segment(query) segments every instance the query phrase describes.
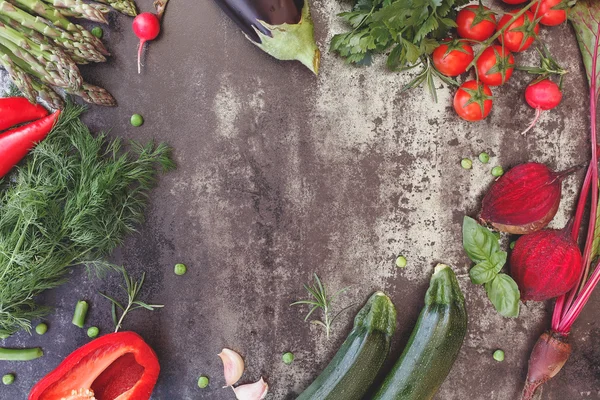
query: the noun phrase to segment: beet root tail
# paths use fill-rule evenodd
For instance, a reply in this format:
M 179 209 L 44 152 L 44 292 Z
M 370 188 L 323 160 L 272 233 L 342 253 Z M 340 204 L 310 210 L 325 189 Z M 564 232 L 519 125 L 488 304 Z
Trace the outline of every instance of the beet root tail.
M 557 374 L 565 364 L 570 356 L 571 352 L 571 346 L 568 342 L 568 334 L 552 331 L 542 334 L 533 348 L 529 361 L 528 374 L 524 389 L 521 396 L 521 400 L 532 400 L 538 388 Z

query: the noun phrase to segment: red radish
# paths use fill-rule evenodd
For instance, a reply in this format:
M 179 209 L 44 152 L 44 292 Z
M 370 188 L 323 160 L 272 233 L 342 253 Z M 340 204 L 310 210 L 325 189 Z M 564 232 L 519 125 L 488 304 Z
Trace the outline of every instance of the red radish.
M 135 17 L 132 27 L 135 34 L 140 40 L 138 52 L 138 73 L 141 73 L 141 57 L 144 45 L 148 41 L 154 40 L 160 32 L 160 21 L 156 15 L 148 12 L 143 12 Z
M 525 134 L 535 126 L 541 115 L 542 111 L 553 109 L 559 105 L 562 99 L 562 92 L 559 86 L 549 79 L 545 79 L 538 82 L 533 83 L 528 86 L 525 92 L 525 98 L 527 102 L 532 108 L 536 109 L 536 114 L 534 120 L 522 134 Z

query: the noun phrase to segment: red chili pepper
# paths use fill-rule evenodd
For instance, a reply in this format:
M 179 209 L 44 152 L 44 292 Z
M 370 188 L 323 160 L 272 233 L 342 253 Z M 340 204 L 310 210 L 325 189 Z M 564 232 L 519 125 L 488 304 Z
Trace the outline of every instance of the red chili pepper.
M 61 111 L 56 112 L 43 118 L 31 123 L 5 132 L 0 134 L 0 178 L 7 174 L 20 160 L 24 158 L 33 147 L 44 139 L 52 129 Z
M 21 123 L 32 121 L 42 118 L 48 115 L 47 110 L 42 106 L 33 104 L 23 97 L 11 97 L 7 98 L 0 98 L 0 132 Z
M 93 398 L 104 400 L 149 400 L 159 374 L 160 368 L 156 354 L 140 336 L 133 332 L 120 332 L 103 336 L 81 347 L 72 353 L 53 371 L 46 376 L 33 387 L 29 395 L 29 400 L 59 400 L 63 399 L 74 400 Z

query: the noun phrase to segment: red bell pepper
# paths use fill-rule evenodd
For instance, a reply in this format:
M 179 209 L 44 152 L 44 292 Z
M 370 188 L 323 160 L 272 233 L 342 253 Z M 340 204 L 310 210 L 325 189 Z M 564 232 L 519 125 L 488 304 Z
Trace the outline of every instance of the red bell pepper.
M 47 110 L 42 106 L 33 104 L 23 97 L 11 97 L 7 98 L 0 98 L 0 132 L 21 123 L 37 120 L 48 115 Z
M 53 371 L 46 376 L 33 387 L 29 395 L 29 400 L 79 400 L 94 398 L 98 400 L 148 400 L 152 392 L 159 375 L 160 368 L 157 357 L 152 349 L 140 336 L 133 332 L 120 332 L 103 336 L 81 347 L 72 353 Z
M 61 111 L 56 112 L 43 118 L 31 123 L 5 132 L 0 134 L 0 178 L 7 174 L 19 161 L 21 161 L 34 146 L 45 138 L 52 129 Z

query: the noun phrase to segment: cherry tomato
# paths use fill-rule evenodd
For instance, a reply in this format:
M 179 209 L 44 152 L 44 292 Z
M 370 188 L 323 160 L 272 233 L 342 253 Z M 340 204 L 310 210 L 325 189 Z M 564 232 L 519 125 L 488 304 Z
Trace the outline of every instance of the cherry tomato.
M 514 5 L 523 3 L 527 1 L 528 0 L 502 0 L 505 2 L 503 3 Z
M 544 25 L 550 26 L 554 26 L 559 25 L 565 22 L 567 18 L 567 13 L 565 9 L 555 9 L 555 7 L 562 3 L 562 0 L 541 0 L 537 4 L 533 6 L 534 14 L 539 18 L 541 17 L 540 23 Z
M 472 47 L 463 41 L 449 41 L 449 42 L 442 44 L 435 49 L 432 56 L 434 65 L 437 70 L 444 75 L 454 77 L 466 72 L 468 65 L 474 60 L 474 55 Z
M 495 45 L 487 48 L 482 52 L 476 64 L 478 74 L 480 81 L 490 86 L 498 86 L 504 84 L 509 80 L 513 73 L 515 64 L 514 57 L 510 52 L 501 46 Z
M 478 82 L 474 80 L 470 80 L 461 85 L 455 95 L 453 104 L 456 112 L 463 119 L 469 121 L 478 121 L 487 117 L 491 110 L 493 102 L 492 99 L 492 91 L 486 84 Z
M 534 15 L 529 11 L 519 17 L 505 30 L 503 34 L 499 36 L 498 40 L 503 43 L 506 49 L 513 52 L 520 52 L 525 50 L 530 47 L 539 31 L 539 24 L 534 23 Z M 510 22 L 510 20 L 514 17 L 514 13 L 508 13 L 501 18 L 498 24 L 497 30 L 501 29 Z
M 487 7 L 480 5 L 470 5 L 459 11 L 456 19 L 457 27 L 457 31 L 460 37 L 478 41 L 483 41 L 492 36 L 496 29 L 496 19 L 494 13 Z

